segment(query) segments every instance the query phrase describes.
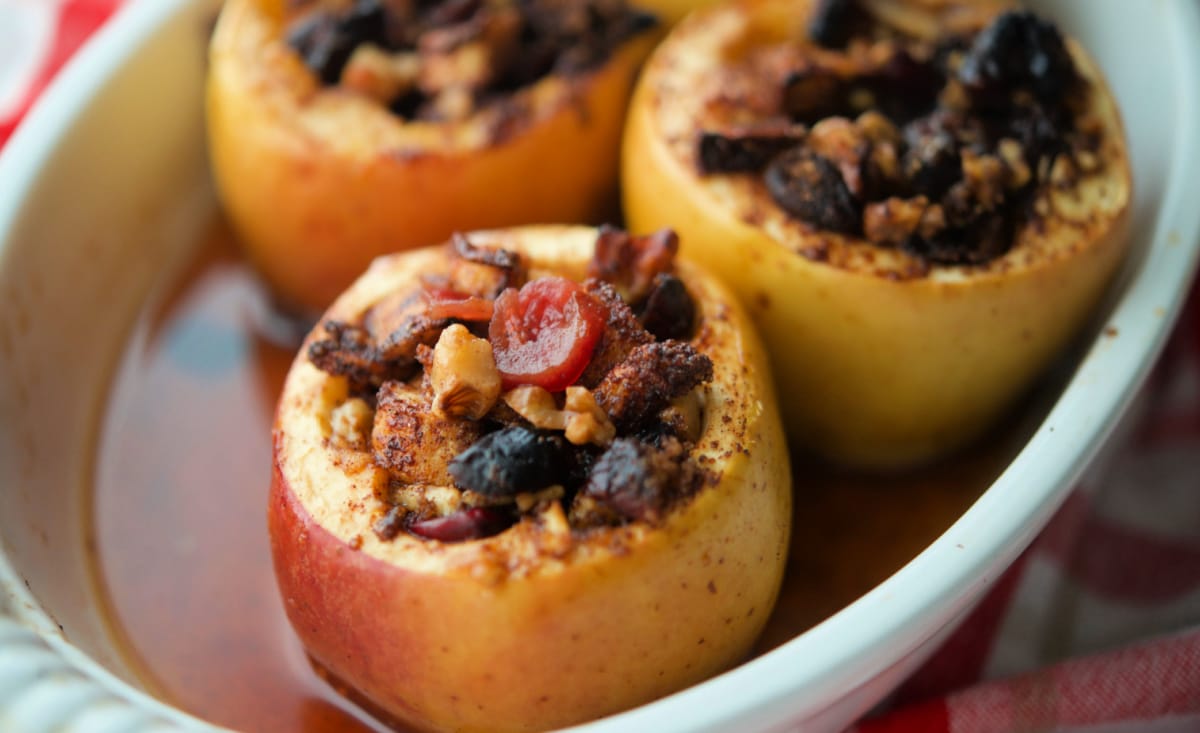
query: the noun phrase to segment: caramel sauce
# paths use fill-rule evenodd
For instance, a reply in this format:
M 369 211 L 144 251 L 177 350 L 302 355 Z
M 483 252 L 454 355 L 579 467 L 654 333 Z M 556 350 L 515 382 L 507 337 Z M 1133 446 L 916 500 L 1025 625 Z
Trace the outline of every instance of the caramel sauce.
M 245 732 L 300 731 L 307 733 L 385 730 L 377 721 L 337 692 L 314 670 L 288 625 L 276 588 L 269 554 L 265 516 L 270 470 L 270 432 L 275 402 L 294 353 L 295 334 L 273 316 L 263 287 L 239 257 L 227 226 L 219 220 L 200 246 L 188 269 L 142 311 L 111 390 L 102 430 L 93 500 L 96 581 L 109 607 L 112 631 L 150 692 L 198 717 Z M 895 571 L 944 531 L 1001 472 L 1044 414 L 1048 400 L 1035 398 L 1008 424 L 974 450 L 936 467 L 901 477 L 879 478 L 819 468 L 797 456 L 793 461 L 797 487 L 793 538 L 784 589 L 756 653 L 775 648 L 848 604 Z

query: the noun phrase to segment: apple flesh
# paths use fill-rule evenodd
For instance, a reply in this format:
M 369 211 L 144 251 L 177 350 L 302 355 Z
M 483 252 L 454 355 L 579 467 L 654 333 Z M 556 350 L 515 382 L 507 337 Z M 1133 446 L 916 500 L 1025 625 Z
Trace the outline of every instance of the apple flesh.
M 766 343 L 781 389 L 781 408 L 790 441 L 799 449 L 841 463 L 876 470 L 899 470 L 931 461 L 979 437 L 1042 373 L 1084 323 L 1127 250 L 1126 228 L 1131 182 L 1123 131 L 1115 104 L 1096 65 L 1076 44 L 1068 43 L 1079 70 L 1093 87 L 1091 112 L 1103 123 L 1102 173 L 1084 178 L 1074 187 L 1043 192 L 1052 214 L 1019 229 L 1011 251 L 986 265 L 969 267 L 932 266 L 925 275 L 910 276 L 915 259 L 846 236 L 807 229 L 778 208 L 753 176 L 700 175 L 695 160 L 694 143 L 703 118 L 701 94 L 706 78 L 719 78 L 721 67 L 755 45 L 782 42 L 803 29 L 813 3 L 800 0 L 744 0 L 694 14 L 678 26 L 649 60 L 632 102 L 623 151 L 623 207 L 629 227 L 643 231 L 670 224 L 681 236 L 681 252 L 724 278 L 749 310 Z M 809 259 L 803 252 L 823 248 L 843 258 Z
M 788 542 L 791 496 L 789 465 L 765 353 L 740 306 L 719 282 L 683 261 L 676 265 L 698 308 L 695 346 L 713 360 L 715 377 L 701 388 L 705 419 L 693 456 L 715 479 L 658 521 L 571 531 L 559 513 L 523 520 L 494 537 L 455 543 L 426 540 L 404 533 L 386 542 L 371 531 L 372 509 L 387 478 L 366 453 L 354 458 L 330 446 L 330 414 L 347 395 L 345 380 L 317 370 L 301 353 L 289 373 L 278 409 L 268 518 L 274 565 L 289 619 L 308 652 L 335 675 L 401 722 L 425 730 L 530 731 L 562 726 L 621 711 L 696 683 L 745 659 L 771 611 L 781 580 Z M 532 263 L 531 276 L 552 272 L 581 278 L 597 232 L 587 227 L 550 227 L 479 233 L 471 240 L 519 251 Z M 351 319 L 391 291 L 419 286 L 419 275 L 446 267 L 444 250 L 424 249 L 379 259 L 332 307 L 326 317 Z

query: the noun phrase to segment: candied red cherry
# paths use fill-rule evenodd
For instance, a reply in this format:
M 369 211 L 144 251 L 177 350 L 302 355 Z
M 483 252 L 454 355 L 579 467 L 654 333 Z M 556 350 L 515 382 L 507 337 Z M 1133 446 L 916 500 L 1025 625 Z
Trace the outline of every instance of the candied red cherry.
M 426 288 L 422 294 L 428 306 L 428 315 L 433 318 L 447 318 L 471 322 L 491 321 L 493 313 L 493 302 L 485 298 L 461 293 L 453 290 L 441 288 Z
M 504 390 L 526 384 L 540 386 L 552 392 L 562 390 L 576 381 L 585 369 L 605 326 L 607 315 L 605 307 L 577 283 L 562 277 L 547 277 L 529 282 L 519 290 L 508 288 L 497 298 L 489 328 L 489 337 Z

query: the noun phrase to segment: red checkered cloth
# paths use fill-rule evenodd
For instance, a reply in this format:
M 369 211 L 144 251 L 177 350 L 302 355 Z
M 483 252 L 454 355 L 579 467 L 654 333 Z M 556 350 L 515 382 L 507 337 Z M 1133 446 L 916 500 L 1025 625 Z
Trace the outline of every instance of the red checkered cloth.
M 1200 730 L 1200 290 L 1195 288 L 1165 352 L 1111 444 L 1037 540 L 999 581 L 958 631 L 875 715 L 855 727 L 863 733 L 1056 731 L 1085 733 L 1171 733 Z M 0 0 L 0 147 L 40 92 L 68 57 L 113 11 L 121 0 Z

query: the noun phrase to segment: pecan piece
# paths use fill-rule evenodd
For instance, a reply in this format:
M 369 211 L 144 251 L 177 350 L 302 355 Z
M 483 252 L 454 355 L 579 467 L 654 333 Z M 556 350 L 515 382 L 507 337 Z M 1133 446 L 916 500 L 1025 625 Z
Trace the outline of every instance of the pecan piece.
M 713 368 L 711 360 L 686 342 L 668 340 L 641 345 L 632 350 L 628 357 L 609 372 L 594 392 L 597 402 L 608 414 L 620 431 L 633 428 L 659 413 L 673 400 L 712 378 Z

